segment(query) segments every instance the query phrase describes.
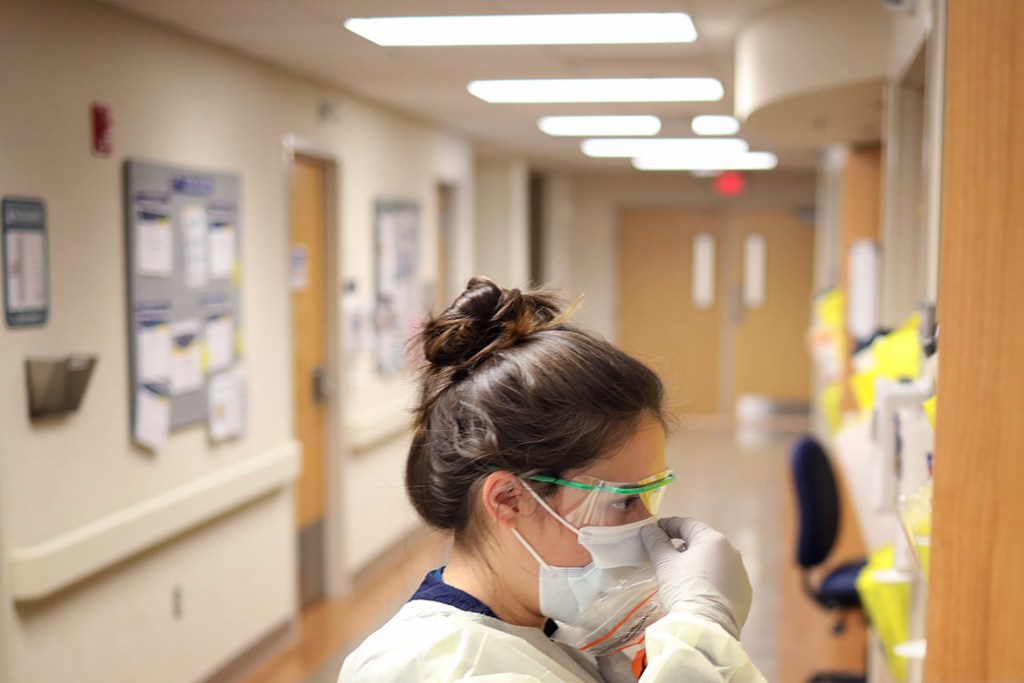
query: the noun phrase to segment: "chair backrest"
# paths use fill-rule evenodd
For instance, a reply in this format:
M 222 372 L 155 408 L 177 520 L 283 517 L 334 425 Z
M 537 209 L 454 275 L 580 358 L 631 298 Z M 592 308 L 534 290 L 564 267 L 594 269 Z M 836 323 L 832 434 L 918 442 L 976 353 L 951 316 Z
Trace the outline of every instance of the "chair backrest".
M 791 455 L 791 468 L 798 506 L 799 526 L 796 559 L 798 564 L 807 569 L 821 564 L 829 554 L 835 542 L 839 525 L 839 508 L 838 491 L 833 471 L 828 457 L 817 440 L 805 435 L 794 444 Z

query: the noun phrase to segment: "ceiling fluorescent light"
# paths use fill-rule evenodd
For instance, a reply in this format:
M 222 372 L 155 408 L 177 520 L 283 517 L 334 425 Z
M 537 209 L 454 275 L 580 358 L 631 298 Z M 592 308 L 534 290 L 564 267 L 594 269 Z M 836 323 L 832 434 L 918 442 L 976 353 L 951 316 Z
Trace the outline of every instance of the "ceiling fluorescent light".
M 740 128 L 740 124 L 736 117 L 720 115 L 701 115 L 694 117 L 691 124 L 693 132 L 698 135 L 707 136 L 727 136 L 736 134 Z
M 688 14 L 677 12 L 658 13 L 508 15 L 351 18 L 343 23 L 347 29 L 381 46 L 448 46 L 669 43 L 693 42 L 696 38 L 696 30 Z
M 746 141 L 736 138 L 721 139 L 717 138 L 651 138 L 645 139 L 625 138 L 585 139 L 581 144 L 581 149 L 584 154 L 591 157 L 611 157 L 622 158 L 626 157 L 663 158 L 673 159 L 694 157 L 696 158 L 737 157 L 747 152 L 748 148 Z
M 661 123 L 658 117 L 649 115 L 626 115 L 624 116 L 552 116 L 542 117 L 538 122 L 539 129 L 548 135 L 557 136 L 646 136 L 655 135 L 660 131 Z
M 722 99 L 724 92 L 721 82 L 713 78 L 641 78 L 635 79 L 619 78 L 605 79 L 593 78 L 589 79 L 548 79 L 471 81 L 467 87 L 470 93 L 485 101 L 495 103 L 553 103 L 576 102 L 660 102 L 715 101 Z
M 744 170 L 769 170 L 775 168 L 778 162 L 776 155 L 769 152 L 747 152 L 742 154 L 730 155 L 655 156 L 647 157 L 640 156 L 633 159 L 633 166 L 639 170 L 654 171 L 679 171 Z

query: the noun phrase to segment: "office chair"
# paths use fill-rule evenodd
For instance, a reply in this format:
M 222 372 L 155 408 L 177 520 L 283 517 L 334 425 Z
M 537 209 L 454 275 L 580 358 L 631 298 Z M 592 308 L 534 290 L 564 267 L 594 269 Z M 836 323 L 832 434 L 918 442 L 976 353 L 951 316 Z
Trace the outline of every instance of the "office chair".
M 794 444 L 791 456 L 792 475 L 798 504 L 799 526 L 796 559 L 802 570 L 802 585 L 808 596 L 824 609 L 837 611 L 839 616 L 832 633 L 842 633 L 846 613 L 851 610 L 861 611 L 861 602 L 855 586 L 856 577 L 867 562 L 864 558 L 845 563 L 830 570 L 817 586 L 813 586 L 810 575 L 811 570 L 822 565 L 832 551 L 838 533 L 840 517 L 839 494 L 834 474 L 828 457 L 819 443 L 813 437 L 804 436 Z M 814 676 L 809 683 L 861 683 L 866 679 L 862 676 L 833 673 L 821 673 Z

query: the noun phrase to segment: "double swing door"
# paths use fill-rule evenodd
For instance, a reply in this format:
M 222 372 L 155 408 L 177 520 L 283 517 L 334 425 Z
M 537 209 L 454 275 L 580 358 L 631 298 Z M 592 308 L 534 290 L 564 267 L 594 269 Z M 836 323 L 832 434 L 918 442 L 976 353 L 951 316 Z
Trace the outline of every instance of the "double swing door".
M 804 338 L 808 329 L 813 281 L 813 228 L 791 210 L 658 209 L 623 210 L 619 215 L 618 254 L 618 340 L 625 349 L 652 365 L 666 383 L 671 408 L 680 415 L 729 418 L 740 396 L 751 395 L 787 404 L 808 402 L 812 375 Z

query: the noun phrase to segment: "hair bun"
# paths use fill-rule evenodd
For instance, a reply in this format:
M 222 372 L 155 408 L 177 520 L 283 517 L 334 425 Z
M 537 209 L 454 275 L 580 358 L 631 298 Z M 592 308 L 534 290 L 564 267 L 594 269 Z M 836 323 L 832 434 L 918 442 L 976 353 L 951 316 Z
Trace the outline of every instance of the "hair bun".
M 422 332 L 423 347 L 426 360 L 436 367 L 467 368 L 477 363 L 490 353 L 513 346 L 533 333 L 560 321 L 563 307 L 562 302 L 557 296 L 549 292 L 535 290 L 523 293 L 518 289 L 503 289 L 487 277 L 475 276 L 469 282 L 466 289 L 444 312 L 428 321 Z

